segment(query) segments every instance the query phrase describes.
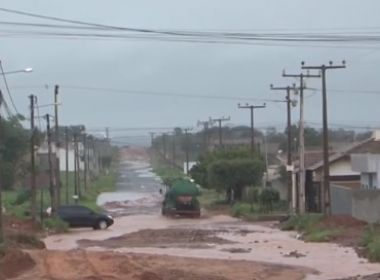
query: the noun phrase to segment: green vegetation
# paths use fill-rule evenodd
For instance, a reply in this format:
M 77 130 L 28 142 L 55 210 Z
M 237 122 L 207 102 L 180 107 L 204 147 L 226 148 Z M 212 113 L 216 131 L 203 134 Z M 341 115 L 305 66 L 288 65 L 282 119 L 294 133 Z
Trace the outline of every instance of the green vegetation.
M 185 177 L 184 173 L 178 168 L 174 167 L 173 166 L 173 165 L 164 160 L 159 154 L 155 154 L 151 155 L 151 164 L 153 168 L 153 172 L 157 174 L 161 178 L 165 185 L 171 185 L 173 181 Z
M 369 225 L 365 230 L 362 236 L 362 238 L 360 244 L 362 246 L 366 249 L 368 259 L 371 261 L 376 262 L 380 262 L 380 226 L 378 225 Z
M 81 180 L 81 189 L 82 195 L 80 198 L 79 203 L 88 207 L 94 210 L 100 210 L 96 203 L 97 196 L 102 192 L 111 191 L 114 189 L 116 182 L 116 175 L 115 171 L 111 171 L 108 175 L 102 175 L 90 182 L 88 184 L 86 191 L 83 188 L 83 183 Z M 28 190 L 8 190 L 3 192 L 3 202 L 7 214 L 20 218 L 30 218 L 30 198 Z M 42 208 L 45 209 L 50 206 L 50 195 L 48 189 L 40 189 L 37 194 L 37 203 L 38 211 L 40 212 L 42 203 Z M 69 194 L 67 203 L 72 204 L 75 202 L 73 198 L 74 192 L 74 174 L 70 172 L 69 177 L 68 192 Z M 61 197 L 62 204 L 66 204 L 66 187 L 65 174 L 62 172 L 61 177 L 62 180 Z
M 63 233 L 68 232 L 69 227 L 67 223 L 58 218 L 49 218 L 44 220 L 44 228 L 48 230 L 52 231 L 55 233 Z
M 282 230 L 295 230 L 299 232 L 303 235 L 303 240 L 310 242 L 327 242 L 338 236 L 341 232 L 341 229 L 332 229 L 327 227 L 323 225 L 322 221 L 324 216 L 320 214 L 306 214 L 304 215 L 297 215 L 290 217 L 290 219 L 281 226 Z
M 217 191 L 226 194 L 226 198 L 229 203 L 235 200 L 241 201 L 243 197 L 243 191 L 246 186 L 260 184 L 264 170 L 264 163 L 261 157 L 257 155 L 252 158 L 249 150 L 242 148 L 236 148 L 238 149 L 222 150 L 216 150 L 200 156 L 197 165 L 190 170 L 191 177 L 195 180 L 195 182 L 205 188 L 215 189 Z

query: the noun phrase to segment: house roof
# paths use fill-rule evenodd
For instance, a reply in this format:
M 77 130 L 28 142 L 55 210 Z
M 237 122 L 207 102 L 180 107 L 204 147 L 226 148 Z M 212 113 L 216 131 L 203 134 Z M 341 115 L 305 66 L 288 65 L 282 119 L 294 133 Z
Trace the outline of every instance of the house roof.
M 374 138 L 375 137 L 371 137 L 361 142 L 357 143 L 354 144 L 344 150 L 343 151 L 332 154 L 329 158 L 329 163 L 332 163 L 338 160 L 348 156 L 354 153 L 380 153 L 380 142 L 379 140 Z M 322 167 L 323 167 L 323 158 L 318 161 L 310 166 L 305 167 L 308 170 L 316 170 Z

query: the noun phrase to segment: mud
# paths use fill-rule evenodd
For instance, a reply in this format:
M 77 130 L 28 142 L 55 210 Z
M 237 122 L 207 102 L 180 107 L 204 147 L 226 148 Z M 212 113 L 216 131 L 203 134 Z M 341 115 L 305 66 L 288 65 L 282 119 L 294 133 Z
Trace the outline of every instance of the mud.
M 147 247 L 170 248 L 209 248 L 213 247 L 217 244 L 230 244 L 235 242 L 216 236 L 225 230 L 207 230 L 197 229 L 175 228 L 169 228 L 167 229 L 161 229 L 155 230 L 147 229 L 116 237 L 100 241 L 88 240 L 79 240 L 78 243 L 82 248 L 91 247 L 120 248 L 121 247 Z
M 0 260 L 0 280 L 3 280 L 12 278 L 22 274 L 31 269 L 36 265 L 35 261 L 31 258 L 29 254 L 17 249 L 11 249 L 6 252 L 4 256 Z
M 34 251 L 29 253 L 37 263 L 35 268 L 26 275 L 15 278 L 16 280 L 37 279 L 46 280 L 50 279 L 59 280 L 163 280 L 245 280 L 259 279 L 276 280 L 295 279 L 293 280 L 303 279 L 306 273 L 312 272 L 307 269 L 255 262 L 223 260 L 208 260 L 180 257 L 160 256 L 156 256 L 141 254 L 121 254 L 106 252 L 88 252 L 80 250 L 73 250 L 68 252 L 56 251 L 42 251 L 38 252 Z

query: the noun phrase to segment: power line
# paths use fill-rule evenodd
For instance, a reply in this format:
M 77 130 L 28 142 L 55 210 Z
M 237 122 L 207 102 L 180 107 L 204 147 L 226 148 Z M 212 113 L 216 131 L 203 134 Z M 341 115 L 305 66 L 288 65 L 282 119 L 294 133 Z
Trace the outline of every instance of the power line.
M 1 73 L 3 77 L 4 82 L 7 92 L 8 95 L 10 99 L 12 105 L 14 109 L 16 114 L 18 115 L 19 114 L 13 99 L 10 91 L 6 77 L 6 76 L 5 72 L 3 68 L 2 62 L 0 59 L 0 67 Z

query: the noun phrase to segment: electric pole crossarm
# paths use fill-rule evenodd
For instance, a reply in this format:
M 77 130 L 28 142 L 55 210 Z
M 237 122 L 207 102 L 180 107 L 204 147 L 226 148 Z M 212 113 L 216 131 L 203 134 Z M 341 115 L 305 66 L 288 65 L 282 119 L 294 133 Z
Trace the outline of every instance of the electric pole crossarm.
M 265 103 L 262 105 L 251 105 L 247 104 L 245 105 L 241 105 L 239 102 L 238 107 L 240 109 L 248 109 L 250 110 L 251 122 L 251 156 L 254 157 L 255 148 L 254 133 L 254 111 L 255 109 L 266 108 L 266 104 Z

